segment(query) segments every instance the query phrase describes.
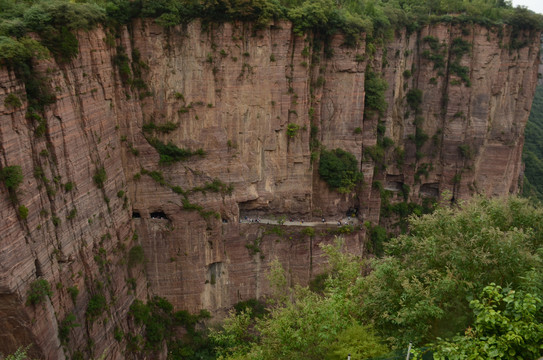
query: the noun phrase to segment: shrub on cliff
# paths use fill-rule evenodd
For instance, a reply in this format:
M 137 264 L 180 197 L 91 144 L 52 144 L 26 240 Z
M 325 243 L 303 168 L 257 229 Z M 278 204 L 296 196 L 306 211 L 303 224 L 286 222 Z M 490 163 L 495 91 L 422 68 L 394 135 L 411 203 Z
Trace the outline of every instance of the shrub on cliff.
M 102 168 L 97 169 L 94 176 L 93 175 L 93 180 L 97 187 L 99 188 L 103 188 L 104 186 L 104 184 L 107 179 L 107 174 L 104 167 L 100 167 Z
M 21 167 L 17 165 L 7 166 L 0 170 L 0 180 L 4 182 L 9 191 L 15 191 L 19 185 L 23 182 L 23 176 Z
M 370 67 L 367 67 L 365 74 L 365 83 L 364 87 L 365 93 L 365 105 L 364 114 L 367 116 L 372 115 L 375 110 L 380 114 L 386 110 L 388 104 L 385 99 L 385 95 L 384 94 L 388 86 L 385 80 L 381 78 L 378 74 L 372 71 Z
M 30 284 L 30 288 L 27 297 L 27 304 L 36 305 L 36 304 L 44 302 L 46 298 L 52 296 L 52 291 L 50 285 L 46 279 L 39 279 L 34 281 Z
M 95 318 L 99 316 L 106 310 L 107 306 L 107 302 L 105 296 L 102 294 L 96 294 L 91 297 L 87 306 L 86 315 L 88 319 L 92 322 Z
M 350 153 L 339 148 L 330 151 L 324 150 L 321 151 L 319 166 L 319 174 L 324 181 L 332 188 L 340 192 L 345 193 L 352 191 L 356 185 L 360 183 L 363 179 L 362 173 L 358 171 L 358 166 L 356 158 Z
M 189 149 L 180 148 L 171 142 L 166 144 L 156 138 L 151 138 L 147 140 L 157 151 L 160 155 L 159 163 L 164 164 L 171 164 L 175 162 L 187 160 L 191 157 L 197 155 L 201 157 L 206 155 L 205 151 L 201 148 L 194 151 L 192 151 Z

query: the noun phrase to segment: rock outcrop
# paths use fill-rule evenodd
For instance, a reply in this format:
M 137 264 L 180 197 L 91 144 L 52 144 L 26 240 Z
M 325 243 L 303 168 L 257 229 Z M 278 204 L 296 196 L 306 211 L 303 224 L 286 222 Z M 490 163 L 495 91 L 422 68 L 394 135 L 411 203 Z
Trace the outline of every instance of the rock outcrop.
M 14 196 L 1 184 L 0 295 L 0 349 L 12 352 L 17 346 L 33 343 L 32 356 L 63 359 L 78 353 L 111 359 L 124 357 L 125 343 L 114 340 L 114 332 L 130 330 L 134 325 L 126 316 L 132 300 L 156 294 L 167 298 L 177 309 L 222 311 L 238 301 L 269 294 L 266 272 L 276 257 L 289 271 L 292 282 L 306 283 L 325 267 L 319 243 L 330 243 L 337 232 L 343 229 L 348 251 L 365 253 L 365 229 L 315 227 L 314 234 L 302 228 L 239 222 L 244 216 L 314 220 L 343 218 L 347 212 L 356 212 L 359 221 L 388 226 L 401 215 L 392 204 L 427 206 L 447 190 L 455 201 L 477 194 L 502 195 L 517 192 L 524 130 L 537 80 L 539 57 L 539 34 L 527 32 L 514 35 L 528 44 L 517 49 L 511 48 L 510 30 L 446 24 L 429 25 L 417 33 L 399 33 L 382 47 L 364 43 L 348 48 L 339 34 L 324 42 L 315 37 L 295 37 L 289 23 L 282 22 L 256 32 L 246 23 L 214 25 L 204 31 L 198 22 L 166 30 L 150 22 L 138 22 L 114 35 L 103 29 L 78 33 L 80 53 L 71 63 L 36 62 L 35 73 L 45 78 L 58 99 L 36 117 L 29 116 L 24 84 L 10 69 L 0 68 L 0 166 L 20 165 L 25 179 Z M 318 153 L 321 148 L 349 150 L 359 162 L 365 183 L 349 195 L 332 191 L 318 176 Z M 369 111 L 365 104 L 369 71 L 389 84 L 384 94 L 388 107 L 384 112 Z M 172 164 L 159 163 L 158 143 L 206 152 Z M 26 303 L 31 286 L 39 278 L 50 282 L 53 294 L 36 305 Z M 82 326 L 70 328 L 68 338 L 56 336 L 71 313 Z M 4 100 L 11 93 L 24 100 L 19 107 L 10 106 Z M 20 205 L 28 208 L 28 216 L 21 216 Z

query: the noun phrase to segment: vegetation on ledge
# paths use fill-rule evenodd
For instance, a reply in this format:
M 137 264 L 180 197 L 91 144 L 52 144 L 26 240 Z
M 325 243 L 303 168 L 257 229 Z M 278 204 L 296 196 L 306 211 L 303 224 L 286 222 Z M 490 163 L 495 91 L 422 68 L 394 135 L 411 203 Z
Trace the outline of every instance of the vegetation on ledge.
M 359 171 L 356 158 L 350 153 L 339 148 L 329 151 L 324 149 L 321 151 L 319 165 L 319 174 L 324 181 L 332 188 L 342 193 L 347 193 L 352 191 L 356 185 L 361 183 L 363 180 L 363 174 Z

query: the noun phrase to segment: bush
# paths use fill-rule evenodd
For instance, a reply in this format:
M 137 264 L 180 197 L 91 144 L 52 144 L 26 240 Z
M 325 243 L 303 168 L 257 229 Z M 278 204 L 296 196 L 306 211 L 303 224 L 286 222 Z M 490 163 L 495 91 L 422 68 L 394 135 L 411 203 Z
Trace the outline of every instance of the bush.
M 107 179 L 107 175 L 104 167 L 100 167 L 102 168 L 97 169 L 94 176 L 93 175 L 93 179 L 95 183 L 98 188 L 103 188 L 104 186 L 104 184 Z
M 297 134 L 300 128 L 300 126 L 296 124 L 292 123 L 289 123 L 287 126 L 287 136 L 290 138 L 294 138 Z
M 10 108 L 18 108 L 22 106 L 22 103 L 18 96 L 12 93 L 9 93 L 4 100 L 4 103 L 5 107 Z
M 362 173 L 358 171 L 358 163 L 355 157 L 350 153 L 338 148 L 332 151 L 322 150 L 321 153 L 319 167 L 319 174 L 324 181 L 326 181 L 331 188 L 336 189 L 340 192 L 348 192 L 352 191 L 354 187 L 362 181 L 363 177 Z
M 364 114 L 369 115 L 374 111 L 381 113 L 385 111 L 387 107 L 387 103 L 385 99 L 384 93 L 388 86 L 385 80 L 381 78 L 378 74 L 374 72 L 368 67 L 365 74 L 365 109 Z
M 459 145 L 458 148 L 461 154 L 465 159 L 470 160 L 473 158 L 474 152 L 470 146 L 469 144 L 461 144 L 463 145 Z
M 94 319 L 102 314 L 105 310 L 107 306 L 107 302 L 105 296 L 101 294 L 94 294 L 90 299 L 87 307 L 86 314 L 87 318 L 92 321 Z
M 18 212 L 21 219 L 23 220 L 27 219 L 29 211 L 27 207 L 23 205 L 20 205 L 18 209 Z
M 251 317 L 256 317 L 261 318 L 267 314 L 268 314 L 268 310 L 266 308 L 265 303 L 256 299 L 251 299 L 239 302 L 234 305 L 234 309 L 238 315 L 244 311 L 247 312 L 247 309 L 250 309 L 250 313 Z
M 74 304 L 75 304 L 77 297 L 79 293 L 79 290 L 77 286 L 75 285 L 67 288 L 68 293 L 70 296 Z
M 423 92 L 419 89 L 412 89 L 410 90 L 409 90 L 406 96 L 407 102 L 410 107 L 415 111 L 417 112 L 420 110 L 420 106 L 422 102 L 422 98 Z
M 77 327 L 82 325 L 78 323 L 77 324 L 75 314 L 71 313 L 60 323 L 59 328 L 59 338 L 62 343 L 68 343 L 69 339 L 69 333 L 72 328 Z
M 74 186 L 74 183 L 73 182 L 69 182 L 65 184 L 64 183 L 64 188 L 66 192 L 68 192 L 72 190 Z
M 46 279 L 39 279 L 34 281 L 30 284 L 30 288 L 27 297 L 27 304 L 37 305 L 36 304 L 44 302 L 46 298 L 52 296 L 52 291 L 50 285 Z
M 160 155 L 160 160 L 158 161 L 162 164 L 171 164 L 175 162 L 186 160 L 193 156 L 197 155 L 202 157 L 205 156 L 205 152 L 201 148 L 194 151 L 187 149 L 180 148 L 171 142 L 166 144 L 155 138 L 151 139 L 147 139 L 151 146 L 152 146 L 157 150 Z
M 19 185 L 23 182 L 23 176 L 21 167 L 17 165 L 7 166 L 3 168 L 0 172 L 0 180 L 2 180 L 8 189 L 8 190 L 12 191 L 16 190 Z

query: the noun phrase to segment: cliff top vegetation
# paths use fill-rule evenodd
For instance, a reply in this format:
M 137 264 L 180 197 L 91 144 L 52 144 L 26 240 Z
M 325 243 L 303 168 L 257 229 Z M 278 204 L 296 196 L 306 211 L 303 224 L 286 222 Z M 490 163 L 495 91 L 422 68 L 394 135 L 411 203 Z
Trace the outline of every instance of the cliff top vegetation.
M 326 35 L 340 31 L 346 34 L 349 41 L 355 41 L 362 32 L 369 38 L 381 38 L 393 35 L 394 29 L 403 28 L 413 31 L 425 24 L 436 22 L 475 23 L 490 26 L 508 24 L 515 30 L 543 30 L 543 16 L 522 7 L 513 8 L 510 1 L 498 0 L 456 0 L 446 1 L 426 0 L 374 0 L 370 1 L 350 0 L 159 0 L 82 0 L 74 2 L 62 0 L 0 0 L 0 60 L 9 66 L 11 61 L 20 61 L 42 53 L 43 49 L 26 37 L 27 32 L 37 32 L 42 39 L 41 43 L 55 54 L 63 53 L 68 60 L 75 55 L 70 50 L 76 41 L 68 34 L 77 29 L 89 29 L 97 24 L 116 25 L 125 24 L 136 18 L 155 18 L 157 23 L 166 27 L 189 22 L 200 17 L 204 23 L 232 21 L 251 21 L 259 28 L 267 25 L 273 20 L 284 19 L 293 22 L 295 32 L 315 31 Z

